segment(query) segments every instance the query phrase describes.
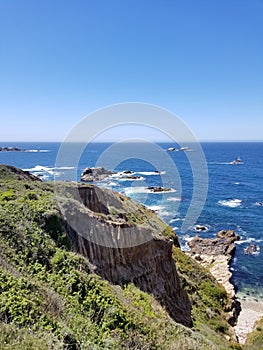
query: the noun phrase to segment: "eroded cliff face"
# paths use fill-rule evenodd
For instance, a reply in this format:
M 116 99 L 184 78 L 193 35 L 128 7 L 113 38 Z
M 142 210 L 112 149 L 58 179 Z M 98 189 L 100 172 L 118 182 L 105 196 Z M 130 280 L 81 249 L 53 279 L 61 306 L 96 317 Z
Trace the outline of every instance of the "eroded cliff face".
M 133 283 L 142 290 L 153 294 L 156 298 L 166 309 L 174 320 L 186 326 L 192 326 L 191 313 L 191 304 L 187 294 L 181 287 L 175 263 L 172 257 L 172 244 L 179 246 L 178 240 L 174 232 L 153 213 L 145 207 L 135 203 L 128 198 L 108 190 L 102 189 L 89 185 L 75 187 L 74 191 L 70 189 L 71 198 L 60 201 L 60 207 L 67 226 L 67 230 L 75 250 L 86 257 L 93 265 L 96 273 L 114 284 L 123 284 L 129 282 Z

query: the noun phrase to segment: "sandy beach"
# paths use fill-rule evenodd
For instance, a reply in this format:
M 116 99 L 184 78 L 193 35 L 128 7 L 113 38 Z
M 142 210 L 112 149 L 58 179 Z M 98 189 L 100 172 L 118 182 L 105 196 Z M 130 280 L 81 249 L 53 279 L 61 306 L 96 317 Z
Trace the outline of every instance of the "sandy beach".
M 238 300 L 240 301 L 242 310 L 239 316 L 237 325 L 234 327 L 235 331 L 240 343 L 243 344 L 245 343 L 248 332 L 249 333 L 253 330 L 255 322 L 262 317 L 263 317 L 263 300 L 250 297 L 243 295 L 238 295 Z

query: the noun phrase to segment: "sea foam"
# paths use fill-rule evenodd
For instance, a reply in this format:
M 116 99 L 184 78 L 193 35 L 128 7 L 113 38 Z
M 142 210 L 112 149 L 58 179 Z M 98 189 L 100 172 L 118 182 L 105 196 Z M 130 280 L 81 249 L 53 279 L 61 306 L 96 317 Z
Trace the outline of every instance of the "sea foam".
M 220 205 L 228 207 L 233 208 L 239 207 L 242 203 L 242 200 L 240 199 L 230 199 L 226 200 L 219 200 L 218 203 Z

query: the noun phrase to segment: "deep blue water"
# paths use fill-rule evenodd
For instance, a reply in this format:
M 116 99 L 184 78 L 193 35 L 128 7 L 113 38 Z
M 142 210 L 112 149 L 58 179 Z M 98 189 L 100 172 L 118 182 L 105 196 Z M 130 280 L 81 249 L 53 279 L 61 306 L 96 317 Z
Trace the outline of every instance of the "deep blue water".
M 177 145 L 161 144 L 154 146 L 150 144 L 127 144 L 113 145 L 106 143 L 89 144 L 83 151 L 81 146 L 72 144 L 66 148 L 64 154 L 56 161 L 60 143 L 1 143 L 0 146 L 14 146 L 30 150 L 32 152 L 0 152 L 0 163 L 13 165 L 28 170 L 46 180 L 58 179 L 69 180 L 79 180 L 82 170 L 88 166 L 102 165 L 106 168 L 119 172 L 130 169 L 138 179 L 128 180 L 122 179 L 116 175 L 109 179 L 100 183 L 100 186 L 107 187 L 125 194 L 155 210 L 159 216 L 173 227 L 180 237 L 182 247 L 186 249 L 186 241 L 196 234 L 196 225 L 206 226 L 207 231 L 197 233 L 204 237 L 211 237 L 221 229 L 233 229 L 242 239 L 238 242 L 235 258 L 232 263 L 233 275 L 233 281 L 238 291 L 248 291 L 263 295 L 263 204 L 263 143 L 202 143 L 208 170 L 208 180 L 209 186 L 204 207 L 200 206 L 200 216 L 186 231 L 182 232 L 182 226 L 193 195 L 194 186 L 199 186 L 198 191 L 202 192 L 202 183 L 193 184 L 193 168 L 202 173 L 205 167 L 196 166 L 193 160 L 188 160 L 188 155 L 195 155 L 197 151 L 194 145 L 190 145 L 191 151 L 167 152 L 168 147 L 177 147 Z M 250 243 L 254 243 L 261 249 L 258 255 L 244 255 L 244 249 Z M 150 186 L 162 186 L 174 190 L 166 193 L 152 194 L 146 188 Z M 230 163 L 238 156 L 242 158 L 243 164 L 234 165 Z

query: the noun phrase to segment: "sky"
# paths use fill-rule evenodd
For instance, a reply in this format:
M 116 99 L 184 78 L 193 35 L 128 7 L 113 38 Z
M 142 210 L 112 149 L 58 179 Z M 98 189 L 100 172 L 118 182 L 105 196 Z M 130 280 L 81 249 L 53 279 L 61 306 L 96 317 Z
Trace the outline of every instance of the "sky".
M 0 0 L 0 114 L 1 120 L 0 141 L 62 141 L 81 119 L 99 109 L 118 103 L 137 102 L 153 104 L 169 111 L 181 119 L 199 140 L 256 140 L 263 141 L 263 0 L 91 0 Z M 99 128 L 100 120 L 94 117 L 92 122 Z M 111 135 L 105 135 L 105 140 L 110 139 Z M 120 133 L 125 134 L 125 126 Z

